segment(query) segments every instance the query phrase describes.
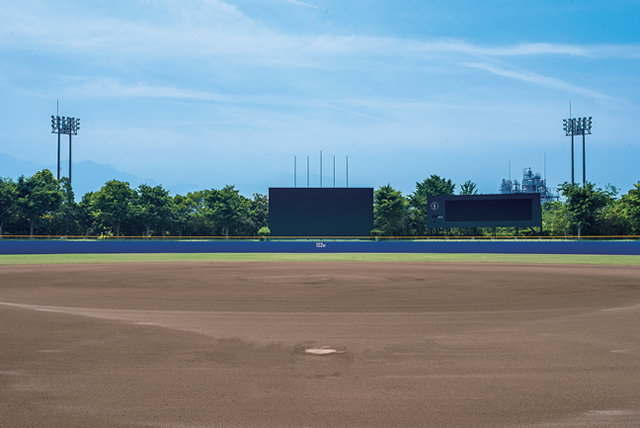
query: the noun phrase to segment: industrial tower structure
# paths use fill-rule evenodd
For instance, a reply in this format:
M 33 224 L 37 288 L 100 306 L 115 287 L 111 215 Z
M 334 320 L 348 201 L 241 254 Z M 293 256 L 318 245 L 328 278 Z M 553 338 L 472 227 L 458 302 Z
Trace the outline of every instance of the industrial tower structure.
M 523 170 L 523 176 L 522 183 L 519 183 L 517 179 L 512 181 L 503 179 L 499 191 L 500 194 L 527 194 L 536 193 L 540 194 L 541 202 L 546 202 L 559 200 L 559 195 L 547 187 L 546 182 L 539 173 L 533 173 L 530 167 Z

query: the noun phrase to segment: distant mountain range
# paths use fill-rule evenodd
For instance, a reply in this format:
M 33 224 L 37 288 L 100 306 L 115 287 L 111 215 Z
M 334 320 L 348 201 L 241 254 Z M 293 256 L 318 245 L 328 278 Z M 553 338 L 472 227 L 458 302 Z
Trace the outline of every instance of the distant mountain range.
M 199 185 L 190 183 L 182 184 L 166 185 L 151 179 L 146 179 L 118 170 L 109 164 L 100 164 L 93 161 L 87 160 L 72 164 L 72 184 L 76 200 L 80 200 L 86 193 L 99 190 L 106 182 L 114 179 L 129 183 L 132 188 L 136 188 L 141 184 L 147 184 L 151 186 L 156 186 L 160 184 L 172 194 L 184 194 L 202 189 Z M 9 177 L 15 180 L 21 176 L 28 177 L 43 169 L 49 169 L 55 176 L 56 165 L 43 165 L 33 162 L 20 160 L 8 155 L 0 153 L 0 177 Z M 61 162 L 63 174 L 66 176 L 69 161 Z
M 151 186 L 156 186 L 160 184 L 174 195 L 180 194 L 185 195 L 189 192 L 212 188 L 192 183 L 181 183 L 175 184 L 159 183 L 155 180 L 142 178 L 119 170 L 108 164 L 101 164 L 88 160 L 72 164 L 72 185 L 76 200 L 80 201 L 86 193 L 100 190 L 105 183 L 113 179 L 129 183 L 132 188 L 136 188 L 141 184 L 147 184 Z M 29 161 L 20 160 L 6 154 L 0 153 L 0 177 L 17 179 L 21 176 L 28 177 L 43 169 L 49 169 L 55 176 L 56 165 L 44 165 Z M 264 181 L 243 183 L 231 182 L 222 184 L 215 188 L 221 188 L 228 184 L 234 184 L 236 189 L 244 196 L 251 198 L 254 193 L 267 194 L 270 187 L 291 187 L 293 179 L 291 174 L 282 174 Z M 68 160 L 61 160 L 62 176 L 67 176 L 68 168 Z M 311 188 L 319 185 L 319 176 L 312 174 L 310 178 Z M 298 187 L 306 187 L 306 179 L 298 181 Z M 325 184 L 332 182 L 331 177 L 323 176 Z M 355 183 L 355 187 L 360 187 L 360 183 Z

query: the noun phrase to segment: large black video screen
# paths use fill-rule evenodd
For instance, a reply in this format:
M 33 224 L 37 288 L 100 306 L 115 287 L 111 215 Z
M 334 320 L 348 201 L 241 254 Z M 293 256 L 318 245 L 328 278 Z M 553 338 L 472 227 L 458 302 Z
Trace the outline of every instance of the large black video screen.
M 369 236 L 373 226 L 373 188 L 269 188 L 269 225 L 272 236 L 313 237 L 328 237 Z
M 541 209 L 540 194 L 531 194 L 452 196 L 429 196 L 428 201 L 428 227 L 520 227 L 541 226 Z

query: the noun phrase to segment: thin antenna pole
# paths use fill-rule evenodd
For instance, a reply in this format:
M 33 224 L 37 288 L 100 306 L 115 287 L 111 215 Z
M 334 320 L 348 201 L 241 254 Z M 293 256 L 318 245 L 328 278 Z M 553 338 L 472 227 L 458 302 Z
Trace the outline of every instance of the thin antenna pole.
M 294 155 L 294 188 L 298 186 L 296 186 L 297 170 L 297 156 Z
M 335 189 L 336 185 L 336 171 L 335 154 L 333 157 L 333 186 Z
M 349 185 L 349 169 L 348 154 L 346 157 L 346 186 L 348 189 Z
M 309 186 L 309 155 L 307 155 L 307 189 Z
M 511 181 L 511 159 L 509 159 L 509 181 Z
M 322 163 L 322 150 L 320 150 L 320 188 L 322 188 L 322 176 L 323 172 Z

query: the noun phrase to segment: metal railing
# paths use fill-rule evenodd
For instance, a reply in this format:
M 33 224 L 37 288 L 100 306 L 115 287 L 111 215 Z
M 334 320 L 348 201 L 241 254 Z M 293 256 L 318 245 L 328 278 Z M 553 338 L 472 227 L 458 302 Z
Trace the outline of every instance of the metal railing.
M 574 235 L 554 236 L 528 236 L 524 235 L 516 236 L 501 235 L 493 236 L 457 236 L 453 235 L 419 236 L 375 236 L 371 237 L 357 236 L 310 236 L 306 237 L 294 236 L 190 236 L 128 236 L 82 235 L 1 235 L 0 241 L 19 240 L 58 240 L 81 241 L 315 241 L 361 241 L 398 241 L 402 242 L 447 241 L 455 242 L 466 241 L 584 241 L 640 241 L 640 235 L 609 235 L 581 236 Z

